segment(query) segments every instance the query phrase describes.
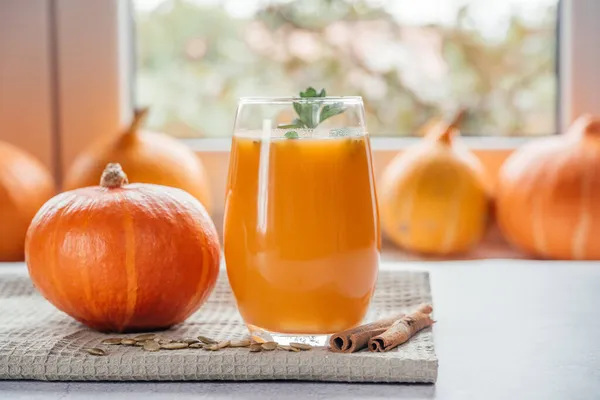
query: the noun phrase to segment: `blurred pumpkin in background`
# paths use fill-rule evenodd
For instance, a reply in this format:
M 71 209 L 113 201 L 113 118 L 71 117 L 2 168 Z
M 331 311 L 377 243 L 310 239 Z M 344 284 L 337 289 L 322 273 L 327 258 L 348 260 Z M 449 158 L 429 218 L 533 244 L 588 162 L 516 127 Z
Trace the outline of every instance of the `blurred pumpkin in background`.
M 33 217 L 40 207 L 54 194 L 55 186 L 54 181 L 49 171 L 37 160 L 33 156 L 14 146 L 0 141 L 0 261 L 22 261 L 24 257 L 24 244 L 26 231 Z
M 136 110 L 131 125 L 116 137 L 112 136 L 102 138 L 83 151 L 76 159 L 65 176 L 64 189 L 69 190 L 82 187 L 98 185 L 98 179 L 107 163 L 115 162 L 120 163 L 127 172 L 130 182 L 150 183 L 174 187 L 185 190 L 201 201 L 210 214 L 212 207 L 212 201 L 208 177 L 201 161 L 192 150 L 178 140 L 164 134 L 144 131 L 140 131 L 141 123 L 149 110 L 145 108 Z
M 45 298 L 61 310 L 93 329 L 119 332 L 163 329 L 183 321 L 203 304 L 214 287 L 219 269 L 220 249 L 215 226 L 200 202 L 184 190 L 165 186 L 139 183 L 128 184 L 126 175 L 118 164 L 108 164 L 98 185 L 65 192 L 52 198 L 38 212 L 27 231 L 26 248 L 26 261 L 32 281 Z
M 384 172 L 379 190 L 382 228 L 389 238 L 399 246 L 415 252 L 438 255 L 447 255 L 466 252 L 480 241 L 486 230 L 490 214 L 491 197 L 490 182 L 479 160 L 463 145 L 452 137 L 459 132 L 457 127 L 464 112 L 459 112 L 451 123 L 442 123 L 438 121 L 430 123 L 424 139 L 418 144 L 397 155 Z
M 585 114 L 575 121 L 566 134 L 543 139 L 538 139 L 520 148 L 509 157 L 500 171 L 498 192 L 497 215 L 499 226 L 507 239 L 522 250 L 544 258 L 585 260 L 600 259 L 600 119 Z

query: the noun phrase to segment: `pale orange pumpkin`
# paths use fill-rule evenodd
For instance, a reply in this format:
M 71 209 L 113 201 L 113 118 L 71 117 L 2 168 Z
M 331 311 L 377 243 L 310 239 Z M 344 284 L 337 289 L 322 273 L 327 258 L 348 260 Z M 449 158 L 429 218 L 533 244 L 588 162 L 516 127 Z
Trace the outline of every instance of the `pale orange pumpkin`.
M 600 118 L 584 115 L 575 121 L 566 134 L 543 139 L 537 139 L 519 149 L 508 158 L 500 172 L 498 192 L 497 215 L 499 226 L 508 240 L 521 249 L 539 257 L 555 259 L 600 260 Z
M 26 261 L 32 281 L 45 298 L 61 310 L 93 329 L 119 332 L 161 329 L 182 322 L 202 305 L 214 287 L 219 269 L 220 249 L 215 228 L 202 204 L 191 195 L 179 189 L 151 184 L 127 184 L 127 178 L 118 164 L 110 164 L 103 173 L 101 185 L 61 193 L 46 203 L 35 216 L 27 233 L 26 248 Z
M 107 163 L 119 162 L 127 173 L 130 183 L 150 183 L 174 187 L 185 190 L 201 201 L 210 214 L 212 207 L 212 203 L 210 187 L 208 177 L 202 162 L 192 150 L 178 140 L 164 134 L 139 130 L 148 110 L 144 108 L 135 111 L 133 121 L 129 127 L 116 137 L 112 135 L 101 138 L 80 154 L 69 169 L 65 178 L 64 186 L 66 190 L 96 185 L 99 177 Z
M 396 156 L 384 172 L 379 190 L 382 229 L 389 238 L 401 247 L 415 252 L 439 255 L 445 255 L 466 252 L 479 242 L 486 230 L 490 214 L 491 192 L 488 178 L 479 160 L 463 145 L 452 137 L 458 132 L 456 125 L 462 113 L 451 124 L 433 123 L 424 140 L 415 146 Z
M 24 257 L 24 248 L 25 236 L 28 226 L 37 211 L 47 200 L 53 196 L 55 188 L 53 179 L 49 171 L 37 160 L 29 154 L 14 146 L 0 141 L 0 261 L 22 261 Z

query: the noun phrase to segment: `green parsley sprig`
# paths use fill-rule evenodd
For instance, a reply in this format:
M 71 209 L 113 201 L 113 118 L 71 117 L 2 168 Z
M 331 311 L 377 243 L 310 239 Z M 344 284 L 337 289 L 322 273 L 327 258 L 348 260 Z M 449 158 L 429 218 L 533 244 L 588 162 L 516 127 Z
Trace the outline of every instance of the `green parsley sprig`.
M 346 109 L 342 102 L 324 105 L 318 99 L 326 98 L 326 89 L 321 89 L 318 93 L 313 87 L 309 87 L 304 92 L 300 92 L 301 101 L 294 102 L 293 106 L 298 117 L 293 120 L 290 124 L 279 125 L 278 128 L 283 129 L 314 129 L 322 122 L 336 115 L 343 113 Z M 295 135 L 288 132 L 285 136 L 289 138 L 298 138 L 297 132 Z

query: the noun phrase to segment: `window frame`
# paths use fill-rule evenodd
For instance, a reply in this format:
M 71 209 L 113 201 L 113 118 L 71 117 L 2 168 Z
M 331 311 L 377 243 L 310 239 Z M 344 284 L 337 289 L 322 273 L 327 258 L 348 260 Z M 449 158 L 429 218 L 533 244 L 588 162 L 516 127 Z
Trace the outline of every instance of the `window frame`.
M 134 91 L 132 78 L 135 66 L 133 47 L 132 5 L 129 0 L 49 0 L 44 11 L 49 21 L 48 56 L 48 67 L 51 72 L 44 79 L 51 94 L 47 100 L 53 116 L 48 122 L 53 142 L 53 156 L 54 170 L 59 180 L 78 152 L 92 141 L 108 132 L 116 132 L 131 117 Z M 559 127 L 562 132 L 575 117 L 585 112 L 600 114 L 600 92 L 595 91 L 600 82 L 600 47 L 596 45 L 594 38 L 600 37 L 600 3 L 596 0 L 560 0 L 558 68 L 559 72 Z M 218 225 L 222 212 L 230 139 L 191 139 L 186 141 L 201 157 L 209 174 L 214 193 L 215 217 Z M 537 138 L 469 137 L 462 139 L 483 162 L 488 171 L 495 177 L 503 160 L 516 148 L 526 141 L 541 140 Z M 376 175 L 378 176 L 393 156 L 418 140 L 413 138 L 378 138 L 372 139 Z M 33 7 L 37 0 L 8 0 L 15 7 Z M 21 78 L 27 79 L 25 72 Z M 48 129 L 42 133 L 48 135 Z M 32 143 L 34 150 L 39 151 Z

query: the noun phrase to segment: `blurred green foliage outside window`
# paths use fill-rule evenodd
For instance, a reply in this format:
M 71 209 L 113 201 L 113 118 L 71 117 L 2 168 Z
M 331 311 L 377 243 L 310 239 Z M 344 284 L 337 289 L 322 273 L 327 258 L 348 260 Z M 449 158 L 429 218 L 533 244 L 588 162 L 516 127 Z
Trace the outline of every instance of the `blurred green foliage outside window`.
M 463 124 L 463 135 L 482 136 L 529 136 L 555 133 L 557 88 L 556 61 L 557 0 L 133 0 L 136 40 L 136 102 L 152 107 L 149 127 L 181 138 L 230 137 L 238 96 L 292 96 L 307 86 L 326 87 L 329 95 L 359 95 L 364 98 L 369 131 L 375 136 L 412 136 L 430 118 L 461 107 L 469 109 Z

